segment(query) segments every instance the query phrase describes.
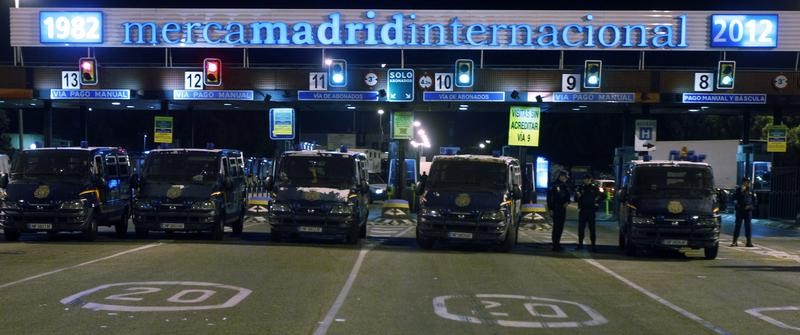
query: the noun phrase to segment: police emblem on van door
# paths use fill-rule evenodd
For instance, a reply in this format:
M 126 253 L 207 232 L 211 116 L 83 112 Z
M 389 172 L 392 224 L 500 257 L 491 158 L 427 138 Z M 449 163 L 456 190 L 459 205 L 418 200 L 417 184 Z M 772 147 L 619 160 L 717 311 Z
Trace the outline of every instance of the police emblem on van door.
M 183 185 L 173 185 L 167 190 L 166 196 L 170 199 L 175 199 L 181 196 L 182 195 L 182 191 L 184 187 Z
M 679 214 L 683 212 L 684 208 L 682 204 L 678 201 L 670 201 L 667 206 L 667 209 L 669 213 L 674 214 Z
M 43 199 L 49 196 L 50 191 L 49 186 L 45 185 L 39 185 L 41 186 L 37 187 L 33 194 L 36 199 Z
M 455 201 L 456 206 L 461 207 L 467 207 L 471 203 L 471 199 L 469 195 L 470 194 L 462 193 L 456 196 Z
M 321 198 L 321 194 L 319 192 L 313 191 L 308 191 L 310 192 L 306 192 L 303 194 L 303 198 L 308 201 L 317 201 Z

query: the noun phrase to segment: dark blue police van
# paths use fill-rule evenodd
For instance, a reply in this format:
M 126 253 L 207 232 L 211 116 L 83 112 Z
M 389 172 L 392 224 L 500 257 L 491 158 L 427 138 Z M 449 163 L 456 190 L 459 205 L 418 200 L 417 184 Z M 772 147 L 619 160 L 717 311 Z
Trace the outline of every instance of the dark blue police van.
M 520 215 L 521 183 L 521 173 L 519 160 L 509 157 L 497 157 L 474 155 L 459 155 L 455 156 L 436 156 L 432 163 L 428 180 L 417 189 L 420 194 L 416 238 L 420 248 L 431 249 L 437 240 L 442 240 L 494 244 L 499 251 L 507 252 L 512 250 L 516 243 Z
M 138 187 L 134 203 L 133 220 L 138 237 L 146 237 L 150 231 L 209 231 L 213 239 L 220 240 L 224 237 L 224 226 L 231 226 L 234 234 L 242 233 L 247 199 L 244 172 L 244 161 L 242 153 L 238 150 L 220 149 L 161 149 L 151 151 L 147 154 L 140 177 L 136 183 Z
M 340 237 L 350 244 L 356 244 L 366 236 L 369 210 L 369 196 L 368 175 L 365 154 L 352 152 L 291 151 L 283 154 L 277 164 L 272 178 L 268 178 L 267 186 L 273 200 L 269 212 L 269 223 L 271 227 L 271 239 L 278 242 L 286 235 L 295 235 L 315 237 Z
M 85 240 L 92 241 L 96 239 L 98 226 L 114 226 L 117 236 L 124 236 L 127 231 L 131 204 L 130 165 L 129 156 L 124 149 L 108 147 L 45 148 L 22 151 L 14 157 L 10 173 L 0 179 L 0 187 L 6 188 L 6 197 L 2 202 L 2 214 L 0 220 L 7 241 L 18 241 L 21 233 L 32 233 L 47 232 L 50 236 L 60 232 L 82 232 Z

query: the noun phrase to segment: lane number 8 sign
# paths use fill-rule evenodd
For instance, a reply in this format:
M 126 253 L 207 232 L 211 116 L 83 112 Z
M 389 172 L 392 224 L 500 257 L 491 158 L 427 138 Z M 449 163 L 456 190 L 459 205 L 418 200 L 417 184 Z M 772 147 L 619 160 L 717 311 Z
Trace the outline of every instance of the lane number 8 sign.
M 714 73 L 695 73 L 694 88 L 694 92 L 709 92 L 713 91 Z

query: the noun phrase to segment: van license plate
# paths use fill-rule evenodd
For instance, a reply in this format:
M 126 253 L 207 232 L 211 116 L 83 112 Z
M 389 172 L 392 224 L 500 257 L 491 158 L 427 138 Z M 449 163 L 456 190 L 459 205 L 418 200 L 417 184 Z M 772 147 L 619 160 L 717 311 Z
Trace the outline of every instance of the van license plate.
M 454 232 L 449 232 L 448 235 L 449 238 L 464 239 L 471 239 L 473 238 L 473 234 L 472 233 Z
M 668 240 L 663 240 L 662 243 L 663 245 L 674 246 L 685 246 L 687 245 L 687 241 L 685 240 L 676 240 L 666 239 Z
M 162 229 L 184 229 L 185 225 L 182 223 L 162 223 L 161 226 Z
M 322 227 L 315 227 L 301 226 L 297 228 L 299 232 L 304 232 L 321 233 L 322 231 Z
M 45 230 L 51 230 L 53 229 L 52 224 L 48 224 L 32 223 L 33 224 L 28 224 L 28 228 L 30 229 Z

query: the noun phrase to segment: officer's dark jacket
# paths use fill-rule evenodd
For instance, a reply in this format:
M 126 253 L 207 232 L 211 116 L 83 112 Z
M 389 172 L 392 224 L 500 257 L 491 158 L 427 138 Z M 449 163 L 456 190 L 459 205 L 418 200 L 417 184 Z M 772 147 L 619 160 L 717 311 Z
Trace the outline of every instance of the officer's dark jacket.
M 736 189 L 734 197 L 736 204 L 736 210 L 751 210 L 755 207 L 756 201 L 756 196 L 752 189 L 748 189 L 747 191 L 743 191 L 741 187 Z
M 568 184 L 558 181 L 552 184 L 548 192 L 547 201 L 548 209 L 551 210 L 558 208 L 563 208 L 564 204 L 570 203 L 571 193 L 570 188 Z
M 580 209 L 596 210 L 597 205 L 601 198 L 601 194 L 599 190 L 598 186 L 592 183 L 588 185 L 584 184 L 577 186 L 576 191 L 575 197 L 575 201 Z

